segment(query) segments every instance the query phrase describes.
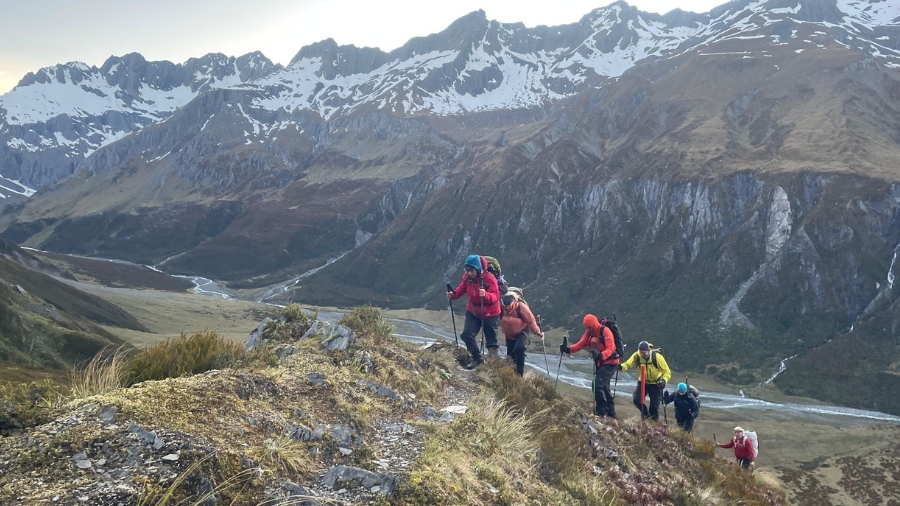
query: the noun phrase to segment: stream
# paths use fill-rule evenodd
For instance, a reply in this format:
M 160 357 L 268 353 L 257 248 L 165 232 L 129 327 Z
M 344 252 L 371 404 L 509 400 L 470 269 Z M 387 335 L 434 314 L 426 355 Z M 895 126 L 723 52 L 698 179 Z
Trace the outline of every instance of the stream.
M 740 409 L 763 410 L 821 421 L 832 420 L 836 417 L 855 419 L 860 421 L 900 423 L 900 417 L 884 413 L 838 406 L 788 403 L 777 403 L 743 396 L 741 392 L 735 394 L 707 391 L 702 392 L 703 409 L 716 409 L 727 410 Z M 559 355 L 548 355 L 544 359 L 539 339 L 533 338 L 526 355 L 526 367 L 537 373 L 554 380 L 558 377 L 560 382 L 577 388 L 592 389 L 592 375 L 590 371 L 592 364 L 589 358 L 564 356 L 560 366 Z M 439 341 L 454 342 L 454 335 L 450 331 L 412 320 L 387 318 L 395 327 L 395 335 L 410 342 L 425 344 Z M 178 275 L 174 277 L 190 280 L 194 285 L 194 291 L 200 295 L 231 299 L 243 299 L 233 293 L 229 293 L 212 280 L 199 276 Z M 268 305 L 284 307 L 264 301 L 288 289 L 301 279 L 335 262 L 336 258 L 323 265 L 280 284 L 271 286 L 257 301 Z M 629 373 L 620 373 L 616 387 L 616 395 L 629 398 L 638 381 Z M 319 311 L 320 316 L 337 322 L 344 313 L 331 311 Z M 97 260 L 137 265 L 121 260 L 82 257 Z M 786 362 L 792 357 L 782 361 L 782 369 L 775 374 L 782 372 Z M 159 272 L 164 272 L 151 266 L 143 266 Z M 505 355 L 505 347 L 501 346 L 501 353 Z

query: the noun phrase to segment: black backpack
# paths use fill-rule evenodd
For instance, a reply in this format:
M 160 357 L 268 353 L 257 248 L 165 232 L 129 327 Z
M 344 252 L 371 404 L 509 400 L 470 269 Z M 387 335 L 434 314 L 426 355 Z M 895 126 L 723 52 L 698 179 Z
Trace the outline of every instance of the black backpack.
M 600 320 L 601 328 L 601 336 L 602 334 L 602 327 L 604 326 L 610 329 L 614 336 L 614 340 L 616 349 L 616 354 L 609 358 L 617 358 L 621 360 L 625 360 L 625 347 L 623 343 L 621 332 L 616 323 L 615 317 L 610 318 L 604 318 Z

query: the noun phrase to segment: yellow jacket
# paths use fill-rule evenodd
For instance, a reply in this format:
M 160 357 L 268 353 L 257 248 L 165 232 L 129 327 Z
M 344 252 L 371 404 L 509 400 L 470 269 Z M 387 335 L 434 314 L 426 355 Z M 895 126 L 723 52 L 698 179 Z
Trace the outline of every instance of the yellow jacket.
M 639 370 L 641 365 L 646 365 L 646 380 L 647 384 L 656 384 L 661 379 L 667 383 L 671 377 L 671 371 L 660 351 L 652 350 L 646 361 L 641 357 L 640 351 L 636 351 L 629 359 L 621 364 L 621 370 L 626 371 L 632 368 Z M 655 358 L 656 366 L 654 366 L 654 354 Z

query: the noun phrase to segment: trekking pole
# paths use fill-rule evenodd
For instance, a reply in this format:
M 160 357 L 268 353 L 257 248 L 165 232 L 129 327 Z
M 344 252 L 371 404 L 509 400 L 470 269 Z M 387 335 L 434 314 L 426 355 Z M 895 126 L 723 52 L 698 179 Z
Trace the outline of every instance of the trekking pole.
M 458 336 L 456 327 L 455 322 L 455 317 L 452 306 L 452 299 L 448 299 L 452 322 L 453 326 L 455 341 L 455 345 L 458 350 Z M 446 285 L 448 294 L 453 291 L 451 286 L 449 282 Z
M 559 376 L 561 368 L 561 365 L 563 357 L 563 353 L 561 351 L 560 354 L 558 368 L 554 387 L 554 391 L 556 392 L 558 384 Z M 563 345 L 567 345 L 567 338 L 568 334 L 565 334 L 563 340 Z
M 484 354 L 485 332 L 484 304 L 484 296 L 480 296 L 481 314 L 481 328 L 482 332 L 481 345 L 481 351 L 482 355 Z M 484 275 L 482 272 L 481 277 L 481 289 L 483 290 L 485 289 L 484 280 Z
M 659 395 L 663 397 L 664 415 L 665 426 L 669 425 L 668 424 L 667 419 L 667 405 L 665 401 L 664 392 L 660 392 L 660 394 Z
M 537 318 L 537 323 L 542 334 L 542 348 L 545 360 L 545 365 L 548 376 L 548 378 L 550 373 L 549 369 L 549 365 L 547 356 L 546 351 L 546 344 L 543 335 L 542 322 L 542 318 L 539 314 Z M 507 354 L 509 351 L 507 349 Z
M 615 399 L 617 386 L 618 377 L 619 369 L 617 368 L 615 376 L 615 380 L 613 394 L 613 399 Z

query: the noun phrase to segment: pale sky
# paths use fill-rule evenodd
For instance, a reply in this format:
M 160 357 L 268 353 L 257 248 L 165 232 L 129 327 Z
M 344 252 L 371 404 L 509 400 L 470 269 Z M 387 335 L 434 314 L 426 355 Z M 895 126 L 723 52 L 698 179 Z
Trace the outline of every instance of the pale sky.
M 505 22 L 523 22 L 527 27 L 573 23 L 595 8 L 610 4 L 609 0 L 298 0 L 0 0 L 0 94 L 7 93 L 25 74 L 47 66 L 74 61 L 99 66 L 110 56 L 138 52 L 149 60 L 168 60 L 177 63 L 212 52 L 237 56 L 258 50 L 277 63 L 286 64 L 305 45 L 332 37 L 338 44 L 375 47 L 389 51 L 402 45 L 411 38 L 440 32 L 457 18 L 482 8 L 489 19 Z M 644 11 L 664 13 L 676 8 L 703 13 L 728 0 L 625 0 Z

